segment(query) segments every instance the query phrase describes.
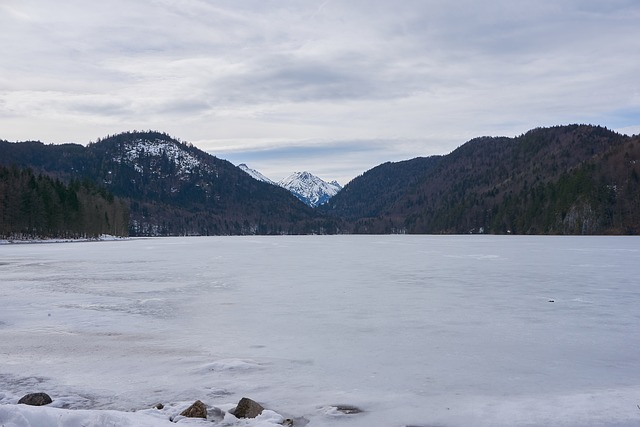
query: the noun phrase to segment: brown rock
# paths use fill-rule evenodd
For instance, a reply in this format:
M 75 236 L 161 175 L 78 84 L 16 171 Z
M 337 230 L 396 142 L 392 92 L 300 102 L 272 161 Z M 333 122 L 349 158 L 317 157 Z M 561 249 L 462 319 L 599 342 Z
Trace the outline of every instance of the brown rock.
M 46 405 L 52 403 L 52 399 L 48 394 L 44 393 L 32 393 L 24 396 L 17 402 L 20 404 L 24 404 L 34 406 L 41 406 Z
M 183 411 L 180 415 L 185 417 L 192 418 L 207 418 L 207 410 L 205 405 L 199 399 L 189 407 Z
M 254 401 L 248 398 L 243 397 L 238 404 L 233 413 L 234 416 L 238 418 L 254 418 L 261 414 L 264 409 L 261 405 Z

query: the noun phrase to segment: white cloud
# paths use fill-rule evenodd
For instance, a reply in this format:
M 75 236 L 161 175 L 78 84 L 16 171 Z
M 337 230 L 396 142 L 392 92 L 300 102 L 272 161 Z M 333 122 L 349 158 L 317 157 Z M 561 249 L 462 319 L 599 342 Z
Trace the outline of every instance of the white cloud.
M 487 1 L 460 0 L 455 2 L 410 0 L 396 3 L 381 0 L 327 1 L 250 1 L 154 0 L 101 2 L 25 0 L 6 0 L 0 7 L 0 118 L 1 138 L 13 140 L 38 139 L 48 142 L 84 142 L 129 129 L 159 129 L 213 152 L 254 159 L 263 154 L 262 170 L 284 175 L 305 165 L 316 174 L 320 168 L 341 177 L 352 177 L 382 161 L 448 152 L 473 137 L 481 135 L 516 135 L 536 126 L 589 122 L 619 129 L 636 129 L 640 124 L 640 112 L 637 53 L 640 49 L 640 4 L 633 0 Z M 284 156 L 285 150 L 312 142 L 308 149 Z M 280 160 L 266 154 L 281 152 Z

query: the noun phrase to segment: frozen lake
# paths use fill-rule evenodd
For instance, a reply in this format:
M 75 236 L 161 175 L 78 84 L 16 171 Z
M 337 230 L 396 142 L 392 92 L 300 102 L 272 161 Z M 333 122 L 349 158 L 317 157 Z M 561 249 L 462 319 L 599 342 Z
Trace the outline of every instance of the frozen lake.
M 311 426 L 422 426 L 426 427 L 487 426 L 640 426 L 640 240 L 636 237 L 419 236 L 294 236 L 290 237 L 221 237 L 137 239 L 124 241 L 46 244 L 0 245 L 0 403 L 0 424 L 7 423 L 18 398 L 29 391 L 48 391 L 57 406 L 125 411 L 145 409 L 160 401 L 172 408 L 197 400 L 229 410 L 243 395 L 286 417 L 305 417 Z M 346 416 L 333 409 L 338 404 L 356 405 L 365 412 Z

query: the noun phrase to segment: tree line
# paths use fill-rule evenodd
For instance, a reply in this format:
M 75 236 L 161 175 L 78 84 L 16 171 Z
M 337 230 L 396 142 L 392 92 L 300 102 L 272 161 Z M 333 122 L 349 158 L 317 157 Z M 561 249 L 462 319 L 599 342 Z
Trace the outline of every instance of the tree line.
M 129 216 L 127 205 L 120 199 L 116 198 L 105 189 L 97 186 L 89 180 L 73 180 L 67 184 L 42 174 L 36 174 L 32 169 L 24 168 L 0 166 L 0 239 L 57 238 L 91 238 L 106 234 L 121 236 L 128 236 Z
M 444 156 L 381 165 L 353 180 L 321 210 L 350 220 L 353 233 L 459 233 L 530 234 L 640 234 L 640 137 L 621 135 L 602 127 L 586 125 L 569 125 L 535 129 L 515 138 L 499 137 L 475 138 Z M 394 189 L 389 196 L 381 195 L 388 189 Z

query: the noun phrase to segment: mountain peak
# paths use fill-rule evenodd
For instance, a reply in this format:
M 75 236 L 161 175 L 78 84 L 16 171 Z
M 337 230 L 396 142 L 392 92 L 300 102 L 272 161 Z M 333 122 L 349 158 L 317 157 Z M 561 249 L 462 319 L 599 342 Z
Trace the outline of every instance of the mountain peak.
M 265 182 L 269 184 L 276 185 L 278 185 L 276 183 L 258 171 L 249 167 L 244 163 L 240 163 L 237 167 L 243 171 L 248 174 L 253 178 L 259 181 Z
M 278 182 L 277 184 L 293 193 L 296 197 L 311 207 L 316 207 L 325 203 L 343 188 L 335 181 L 328 183 L 320 178 L 306 171 L 301 172 L 295 172 L 288 177 Z

